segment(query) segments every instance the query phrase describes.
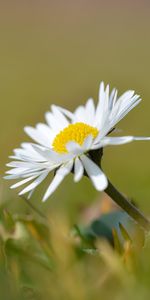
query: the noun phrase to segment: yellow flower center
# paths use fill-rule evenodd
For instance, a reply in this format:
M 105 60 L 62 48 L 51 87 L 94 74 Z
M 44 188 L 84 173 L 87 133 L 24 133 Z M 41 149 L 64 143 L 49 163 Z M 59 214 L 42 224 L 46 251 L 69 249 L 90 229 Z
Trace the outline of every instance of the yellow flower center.
M 54 150 L 59 153 L 68 153 L 66 146 L 67 143 L 71 141 L 73 141 L 81 145 L 84 143 L 85 138 L 91 135 L 92 135 L 95 139 L 98 134 L 98 129 L 86 124 L 81 122 L 78 122 L 74 124 L 71 124 L 58 133 L 55 138 L 52 145 Z

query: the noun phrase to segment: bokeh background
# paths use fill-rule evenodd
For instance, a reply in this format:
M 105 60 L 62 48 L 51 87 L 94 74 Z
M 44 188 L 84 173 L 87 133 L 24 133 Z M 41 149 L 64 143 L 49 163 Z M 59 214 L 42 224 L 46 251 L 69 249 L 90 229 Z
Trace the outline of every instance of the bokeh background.
M 97 101 L 99 84 L 101 80 L 118 88 L 120 94 L 129 89 L 133 89 L 140 94 L 143 100 L 141 104 L 136 108 L 118 125 L 118 129 L 123 130 L 117 134 L 124 135 L 150 135 L 150 61 L 149 57 L 150 49 L 150 39 L 149 35 L 150 25 L 150 8 L 149 1 L 130 1 L 100 1 L 96 0 L 64 1 L 39 0 L 35 1 L 9 1 L 5 0 L 0 3 L 0 34 L 1 38 L 0 53 L 0 110 L 1 114 L 0 121 L 0 136 L 1 178 L 0 183 L 1 201 L 5 202 L 9 209 L 18 213 L 26 210 L 26 204 L 17 196 L 17 192 L 9 189 L 10 182 L 5 182 L 2 178 L 6 169 L 5 165 L 13 149 L 19 146 L 21 142 L 31 140 L 22 132 L 25 125 L 34 125 L 38 122 L 44 122 L 44 113 L 49 110 L 50 104 L 54 103 L 74 110 L 76 106 L 86 101 L 91 96 Z M 103 168 L 114 184 L 123 192 L 134 199 L 143 211 L 150 214 L 150 203 L 149 199 L 150 191 L 150 142 L 136 142 L 132 144 L 104 149 Z M 45 204 L 41 204 L 41 197 L 49 181 L 43 183 L 30 201 L 44 212 L 59 210 L 62 214 L 63 210 L 69 217 L 72 224 L 77 220 L 79 211 L 82 207 L 92 203 L 99 195 L 94 189 L 89 181 L 85 178 L 79 184 L 74 184 L 70 174 L 59 188 Z
M 74 184 L 71 173 L 46 203 L 41 202 L 42 196 L 52 176 L 39 186 L 28 204 L 16 194 L 19 191 L 8 188 L 12 183 L 3 179 L 6 168 L 5 164 L 9 161 L 8 156 L 12 154 L 13 149 L 19 147 L 21 142 L 30 140 L 23 130 L 24 126 L 29 125 L 33 126 L 39 122 L 44 122 L 44 113 L 49 110 L 52 103 L 66 107 L 71 110 L 84 103 L 89 97 L 93 97 L 97 102 L 99 84 L 101 80 L 118 89 L 120 94 L 129 89 L 134 89 L 144 100 L 118 124 L 118 135 L 125 135 L 150 136 L 150 34 L 150 2 L 146 0 L 75 0 L 25 0 L 0 0 L 0 299 L 9 300 L 51 299 L 80 300 L 113 299 L 117 300 L 132 299 L 149 299 L 150 289 L 150 240 L 147 234 L 144 248 L 141 228 L 132 238 L 132 242 L 125 238 L 122 251 L 119 256 L 107 243 L 88 244 L 81 232 L 75 237 L 72 229 L 74 224 L 91 223 L 91 216 L 97 217 L 107 209 L 107 197 L 95 191 L 89 180 L 85 178 L 78 184 Z M 146 215 L 150 217 L 150 142 L 135 142 L 127 145 L 107 147 L 104 152 L 103 163 L 103 169 L 113 183 L 126 195 L 133 199 Z M 42 218 L 35 212 L 36 208 L 46 217 Z M 108 221 L 114 227 L 114 216 Z M 35 206 L 35 210 L 31 208 L 30 204 Z M 102 225 L 98 228 L 101 232 Z

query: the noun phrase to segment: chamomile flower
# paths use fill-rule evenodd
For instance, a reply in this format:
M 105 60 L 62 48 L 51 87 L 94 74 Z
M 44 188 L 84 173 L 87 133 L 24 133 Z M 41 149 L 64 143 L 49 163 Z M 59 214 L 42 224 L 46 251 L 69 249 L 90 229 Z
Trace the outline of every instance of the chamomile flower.
M 119 97 L 116 88 L 109 92 L 109 84 L 105 89 L 103 81 L 100 85 L 98 102 L 96 107 L 92 98 L 89 99 L 84 106 L 79 106 L 73 113 L 61 107 L 54 105 L 51 106 L 51 110 L 45 114 L 46 124 L 38 123 L 35 128 L 31 127 L 25 127 L 25 131 L 30 138 L 35 142 L 33 143 L 22 143 L 20 148 L 14 150 L 14 155 L 9 157 L 14 160 L 6 165 L 12 168 L 7 172 L 6 179 L 18 179 L 19 181 L 11 186 L 11 188 L 16 188 L 26 184 L 26 186 L 18 195 L 28 194 L 29 199 L 37 186 L 47 177 L 49 173 L 55 170 L 54 177 L 51 182 L 44 195 L 43 201 L 46 201 L 70 172 L 74 172 L 74 181 L 77 182 L 82 178 L 85 172 L 91 180 L 96 190 L 101 191 L 105 190 L 108 184 L 107 178 L 101 169 L 92 159 L 90 155 L 91 151 L 102 148 L 109 145 L 119 145 L 128 143 L 134 140 L 149 140 L 150 138 L 127 136 L 115 137 L 107 136 L 110 132 L 121 119 L 141 101 L 140 97 L 131 90 L 129 90 Z

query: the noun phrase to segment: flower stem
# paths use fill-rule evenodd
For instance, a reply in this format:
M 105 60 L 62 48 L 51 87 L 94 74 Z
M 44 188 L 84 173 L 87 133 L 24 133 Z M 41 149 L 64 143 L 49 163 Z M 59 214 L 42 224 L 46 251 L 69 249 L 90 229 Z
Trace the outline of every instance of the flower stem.
M 29 200 L 24 197 L 25 196 L 20 196 L 32 210 L 36 212 L 40 217 L 46 220 L 46 216 L 38 209 L 30 202 L 28 201 Z
M 146 230 L 149 231 L 150 229 L 150 222 L 137 207 L 132 204 L 126 197 L 115 188 L 109 180 L 108 181 L 108 185 L 105 191 L 112 199 L 113 200 L 125 211 L 142 227 Z M 101 162 L 103 154 L 103 148 L 100 148 L 100 149 L 92 151 L 89 152 L 90 157 L 97 165 L 101 167 Z
M 122 194 L 114 187 L 110 181 L 108 181 L 108 186 L 105 190 L 105 191 L 120 207 L 125 211 L 140 225 L 146 230 L 150 230 L 150 221 L 144 216 L 140 210 L 136 207 Z

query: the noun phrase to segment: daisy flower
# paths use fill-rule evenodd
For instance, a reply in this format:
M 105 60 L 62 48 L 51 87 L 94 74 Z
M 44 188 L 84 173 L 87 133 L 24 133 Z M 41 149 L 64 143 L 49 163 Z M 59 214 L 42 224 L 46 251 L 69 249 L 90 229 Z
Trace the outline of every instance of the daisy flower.
M 46 124 L 38 123 L 35 128 L 27 126 L 24 129 L 27 134 L 35 143 L 22 143 L 20 148 L 14 150 L 14 155 L 9 157 L 14 160 L 6 165 L 12 168 L 7 172 L 6 179 L 18 179 L 19 181 L 11 186 L 12 189 L 27 184 L 19 194 L 20 195 L 27 193 L 29 199 L 37 186 L 47 177 L 49 173 L 55 170 L 53 178 L 43 197 L 43 201 L 46 201 L 70 172 L 74 172 L 74 181 L 77 182 L 84 176 L 85 172 L 98 192 L 107 189 L 108 181 L 106 176 L 98 165 L 92 160 L 91 151 L 99 149 L 109 145 L 119 145 L 128 143 L 134 140 L 149 140 L 150 138 L 127 136 L 115 137 L 107 136 L 120 120 L 142 100 L 132 90 L 128 90 L 119 97 L 116 88 L 109 92 L 109 85 L 105 87 L 103 81 L 100 85 L 98 102 L 96 108 L 91 97 L 84 106 L 79 106 L 73 113 L 66 109 L 55 105 L 51 105 L 51 110 L 45 114 Z

